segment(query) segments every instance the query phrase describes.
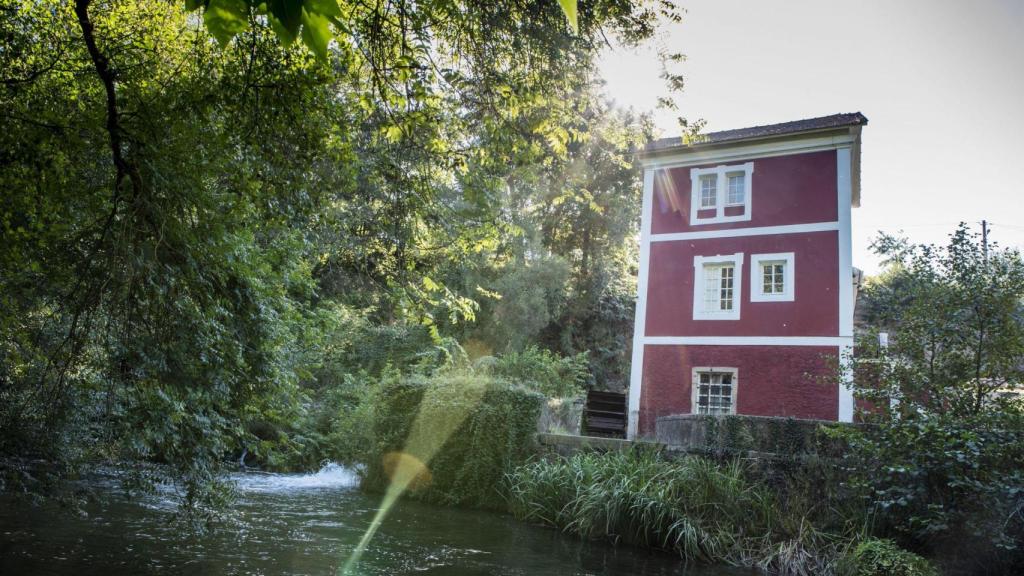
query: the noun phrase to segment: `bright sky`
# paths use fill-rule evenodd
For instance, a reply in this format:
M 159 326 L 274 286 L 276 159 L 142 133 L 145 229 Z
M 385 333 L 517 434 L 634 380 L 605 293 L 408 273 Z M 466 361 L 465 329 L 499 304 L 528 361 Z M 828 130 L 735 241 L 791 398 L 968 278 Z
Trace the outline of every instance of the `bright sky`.
M 979 231 L 982 218 L 990 222 L 990 239 L 1006 246 L 1024 247 L 1024 27 L 1024 2 L 1017 0 L 948 0 L 833 2 L 818 0 L 758 1 L 725 0 L 680 0 L 687 12 L 681 24 L 672 25 L 663 41 L 670 49 L 684 53 L 688 60 L 679 67 L 688 82 L 678 112 L 690 119 L 705 118 L 709 132 L 860 110 L 870 119 L 862 134 L 862 207 L 853 211 L 853 264 L 871 275 L 879 271 L 878 259 L 867 247 L 878 231 L 903 232 L 914 241 L 943 243 L 958 221 L 973 223 Z M 609 94 L 622 105 L 653 112 L 656 97 L 665 93 L 654 53 L 619 50 L 607 53 L 602 64 Z M 655 111 L 655 117 L 665 136 L 678 135 L 673 111 Z

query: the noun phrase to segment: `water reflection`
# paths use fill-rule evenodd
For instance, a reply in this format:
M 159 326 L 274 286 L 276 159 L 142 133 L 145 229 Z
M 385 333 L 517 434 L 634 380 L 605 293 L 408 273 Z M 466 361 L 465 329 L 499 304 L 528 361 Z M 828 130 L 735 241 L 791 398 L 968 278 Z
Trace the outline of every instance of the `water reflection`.
M 36 507 L 7 496 L 0 496 L 0 574 L 107 575 L 142 574 L 334 574 L 352 550 L 378 510 L 378 501 L 354 489 L 356 478 L 350 470 L 332 465 L 314 475 L 235 474 L 239 495 L 231 520 L 202 537 L 184 532 L 173 522 L 174 508 L 167 494 L 149 496 L 139 501 L 127 501 L 110 478 L 95 480 L 101 498 L 86 507 L 87 516 L 73 516 L 51 505 Z M 683 570 L 682 564 L 672 556 L 578 541 L 557 532 L 516 522 L 508 517 L 475 511 L 453 510 L 403 502 L 394 509 L 363 556 L 356 572 L 367 575 L 420 574 L 463 576 L 532 575 L 542 574 L 607 576 L 689 574 L 693 576 L 717 576 L 746 574 L 750 572 L 713 568 Z

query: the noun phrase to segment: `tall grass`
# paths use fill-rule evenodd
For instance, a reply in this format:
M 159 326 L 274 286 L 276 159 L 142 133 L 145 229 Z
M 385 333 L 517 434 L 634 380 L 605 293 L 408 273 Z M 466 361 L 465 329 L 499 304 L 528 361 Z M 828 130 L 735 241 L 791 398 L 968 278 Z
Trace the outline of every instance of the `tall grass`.
M 738 460 L 722 464 L 698 456 L 671 460 L 653 451 L 626 451 L 608 453 L 580 452 L 571 457 L 532 461 L 508 475 L 509 509 L 520 519 L 551 525 L 586 538 L 600 538 L 675 552 L 688 561 L 755 567 L 773 573 L 791 575 L 832 574 L 853 539 L 817 530 L 803 507 L 790 507 L 764 485 L 748 481 L 745 465 Z

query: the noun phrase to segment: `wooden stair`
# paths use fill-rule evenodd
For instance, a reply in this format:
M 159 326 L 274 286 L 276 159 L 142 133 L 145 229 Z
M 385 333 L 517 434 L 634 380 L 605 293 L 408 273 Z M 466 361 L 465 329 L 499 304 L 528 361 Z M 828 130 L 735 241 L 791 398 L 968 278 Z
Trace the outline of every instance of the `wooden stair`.
M 622 393 L 590 391 L 587 395 L 586 405 L 584 413 L 584 425 L 583 434 L 587 436 L 598 436 L 620 438 L 625 438 L 627 418 L 626 411 L 626 395 Z

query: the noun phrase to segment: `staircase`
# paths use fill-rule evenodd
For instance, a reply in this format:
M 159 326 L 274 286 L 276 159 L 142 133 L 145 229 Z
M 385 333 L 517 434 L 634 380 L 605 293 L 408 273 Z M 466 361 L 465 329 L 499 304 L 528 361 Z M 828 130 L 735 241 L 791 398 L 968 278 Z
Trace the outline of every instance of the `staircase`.
M 583 434 L 587 436 L 599 436 L 619 438 L 625 438 L 627 418 L 626 413 L 626 395 L 622 393 L 590 391 L 587 395 L 586 405 L 584 413 L 584 425 Z

